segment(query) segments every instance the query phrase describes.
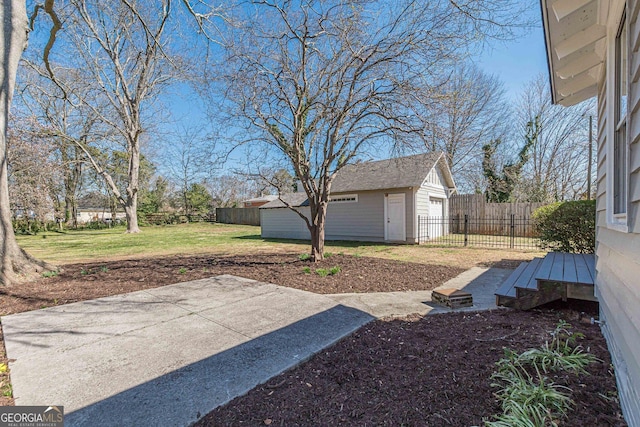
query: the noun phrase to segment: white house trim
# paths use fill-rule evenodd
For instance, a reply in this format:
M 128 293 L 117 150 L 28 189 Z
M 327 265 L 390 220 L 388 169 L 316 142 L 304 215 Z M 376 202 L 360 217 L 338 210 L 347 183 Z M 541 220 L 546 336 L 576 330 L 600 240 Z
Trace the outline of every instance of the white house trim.
M 606 192 L 606 222 L 608 228 L 622 232 L 628 232 L 627 219 L 627 213 L 621 214 L 614 214 L 614 150 L 615 135 L 617 123 L 615 123 L 615 108 L 607 108 L 607 123 L 612 124 L 607 127 L 606 165 L 607 169 Z M 615 1 L 610 3 L 608 18 L 606 76 L 606 102 L 609 107 L 616 105 L 616 69 L 616 40 L 619 29 L 622 23 L 622 17 L 625 7 L 625 1 Z M 627 127 L 625 147 L 627 151 L 626 162 L 629 171 L 629 125 L 628 121 L 629 109 L 627 107 Z M 626 175 L 627 207 L 625 211 L 629 212 L 629 202 L 628 198 L 629 188 L 628 174 Z M 630 79 L 627 77 L 627 94 L 630 94 Z M 629 76 L 630 62 L 628 58 L 626 71 Z M 626 27 L 627 35 L 629 41 L 629 27 L 628 22 Z

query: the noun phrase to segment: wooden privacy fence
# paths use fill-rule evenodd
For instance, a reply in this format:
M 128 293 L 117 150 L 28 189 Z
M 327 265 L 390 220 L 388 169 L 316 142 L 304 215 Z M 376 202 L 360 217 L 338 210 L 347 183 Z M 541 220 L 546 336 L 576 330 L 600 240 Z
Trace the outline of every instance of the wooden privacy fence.
M 469 195 L 453 195 L 449 202 L 449 216 L 453 217 L 459 215 L 463 216 L 467 215 L 471 218 L 509 218 L 511 214 L 518 218 L 530 218 L 535 210 L 540 207 L 545 205 L 545 203 L 522 202 L 508 203 L 487 203 L 483 194 L 471 194 Z
M 220 223 L 231 224 L 256 225 L 260 226 L 260 215 L 259 208 L 255 207 L 253 208 L 216 208 L 216 222 Z

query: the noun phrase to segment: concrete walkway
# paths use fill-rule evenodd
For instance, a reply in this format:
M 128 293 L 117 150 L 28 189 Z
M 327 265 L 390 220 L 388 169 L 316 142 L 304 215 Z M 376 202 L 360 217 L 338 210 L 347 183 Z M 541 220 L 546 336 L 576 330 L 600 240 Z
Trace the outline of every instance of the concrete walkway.
M 357 309 L 378 318 L 407 315 L 417 313 L 421 315 L 452 312 L 452 309 L 431 303 L 431 291 L 409 291 L 402 292 L 331 294 L 327 296 L 345 306 Z M 511 274 L 513 270 L 507 269 L 473 267 L 448 281 L 436 289 L 456 288 L 472 293 L 474 306 L 455 310 L 457 311 L 470 311 L 485 310 L 497 308 L 495 301 L 495 292 L 502 282 Z
M 431 304 L 431 291 L 321 295 L 225 275 L 206 279 L 2 317 L 2 324 L 8 359 L 16 359 L 10 365 L 13 390 L 17 405 L 64 405 L 66 426 L 138 426 L 147 425 L 180 426 L 188 425 L 215 408 L 307 358 L 377 317 L 447 312 L 452 310 Z M 468 290 L 473 294 L 474 310 L 495 308 L 494 291 L 511 270 L 472 268 L 442 286 Z
M 16 359 L 9 364 L 16 405 L 64 405 L 66 426 L 184 426 L 190 424 L 213 409 L 307 358 L 373 319 L 369 314 L 344 306 L 325 296 L 231 276 L 217 277 L 2 317 L 2 324 L 8 359 Z

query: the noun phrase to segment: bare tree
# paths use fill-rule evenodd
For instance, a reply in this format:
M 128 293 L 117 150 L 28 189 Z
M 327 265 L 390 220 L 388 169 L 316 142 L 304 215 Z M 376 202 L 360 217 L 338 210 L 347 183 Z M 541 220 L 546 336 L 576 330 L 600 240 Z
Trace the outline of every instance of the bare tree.
M 75 143 L 82 149 L 87 160 L 104 180 L 108 187 L 125 211 L 127 219 L 127 233 L 138 233 L 137 208 L 141 151 L 141 136 L 148 130 L 151 104 L 176 75 L 176 64 L 169 55 L 168 21 L 173 7 L 173 0 L 164 0 L 160 2 L 112 0 L 107 1 L 87 0 L 72 0 L 64 7 L 60 7 L 58 11 L 64 24 L 55 57 L 45 58 L 41 64 L 31 63 L 32 67 L 44 78 L 51 80 L 57 89 L 52 93 L 41 92 L 40 96 L 52 96 L 60 98 L 74 106 L 82 108 L 88 116 L 94 117 L 99 123 L 111 129 L 110 135 L 92 135 L 95 142 L 101 136 L 100 151 L 109 150 L 126 151 L 128 159 L 126 187 L 122 190 L 108 171 L 106 165 L 100 163 L 92 151 L 96 146 L 67 133 L 65 129 L 56 122 L 52 128 L 55 136 Z
M 0 20 L 2 27 L 0 43 L 0 53 L 3 65 L 0 70 L 0 238 L 2 242 L 0 249 L 0 283 L 7 284 L 20 279 L 30 278 L 34 274 L 52 266 L 32 258 L 19 248 L 12 228 L 8 186 L 7 159 L 7 147 L 6 142 L 8 117 L 14 91 L 19 60 L 26 46 L 29 25 L 33 28 L 38 12 L 42 10 L 50 17 L 52 24 L 48 40 L 43 51 L 43 59 L 50 78 L 54 76 L 49 59 L 58 32 L 63 26 L 54 9 L 55 0 L 44 0 L 42 4 L 37 3 L 29 22 L 27 18 L 25 0 L 3 0 L 0 4 Z M 208 39 L 212 39 L 211 32 L 217 30 L 214 20 L 223 16 L 219 9 L 204 1 L 198 1 L 196 7 L 191 0 L 182 0 L 181 4 L 192 17 L 199 31 L 205 33 Z M 155 37 L 159 28 L 163 28 L 164 24 L 159 27 L 146 26 L 142 40 L 146 40 L 150 49 L 120 65 L 135 65 L 141 62 L 148 63 L 146 54 L 160 51 L 160 41 Z M 147 87 L 145 92 L 120 92 L 120 95 L 132 95 L 121 105 L 138 108 L 144 97 L 138 95 L 150 95 Z M 118 23 L 114 32 L 100 34 L 112 36 L 121 41 L 131 34 L 129 28 Z M 122 0 L 120 5 L 127 5 L 135 14 L 134 26 L 145 24 L 143 12 L 137 12 L 132 1 Z M 134 178 L 130 193 L 131 211 L 135 213 L 136 190 Z M 96 2 L 92 11 L 99 11 L 105 6 L 105 2 Z M 126 131 L 135 141 L 136 131 L 133 126 Z M 140 75 L 142 81 L 155 73 L 146 72 Z M 135 175 L 135 164 L 132 164 L 132 175 Z M 138 228 L 135 222 L 132 232 Z M 115 73 L 121 75 L 122 68 Z M 106 72 L 99 80 L 108 76 Z M 122 83 L 117 77 L 115 83 Z M 131 152 L 135 157 L 135 147 Z M 163 12 L 171 8 L 166 6 Z M 154 10 L 149 14 L 154 17 Z
M 482 167 L 482 146 L 491 140 L 504 139 L 510 114 L 508 105 L 504 99 L 504 91 L 502 83 L 497 77 L 486 74 L 472 64 L 462 64 L 456 68 L 442 86 L 437 89 L 436 94 L 429 93 L 422 97 L 418 91 L 417 98 L 424 110 L 421 116 L 425 122 L 425 145 L 428 150 L 445 152 L 451 169 L 456 179 L 457 188 L 463 192 L 471 192 L 481 187 Z
M 249 179 L 244 175 L 238 174 L 233 175 L 227 174 L 209 178 L 204 184 L 206 188 L 213 198 L 213 205 L 216 207 L 238 207 L 242 201 L 255 196 L 256 188 L 256 181 Z
M 192 184 L 202 183 L 218 169 L 220 158 L 216 155 L 215 144 L 211 138 L 207 136 L 204 127 L 200 126 L 193 127 L 177 126 L 176 131 L 168 134 L 162 142 L 160 160 L 164 168 L 164 173 L 175 183 L 180 194 L 181 206 L 185 211 L 188 205 L 187 195 Z
M 289 205 L 306 222 L 311 238 L 311 260 L 323 260 L 326 213 L 333 180 L 339 170 L 369 148 L 391 142 L 399 143 L 424 129 L 413 110 L 415 88 L 433 88 L 440 82 L 445 70 L 470 44 L 485 36 L 505 35 L 506 25 L 499 25 L 505 14 L 514 19 L 518 12 L 513 1 L 476 2 L 357 1 L 353 2 L 304 0 L 292 1 L 265 0 L 254 2 L 241 10 L 245 15 L 237 18 L 242 24 L 227 40 L 226 75 L 222 79 L 234 120 L 242 120 L 251 141 L 266 143 L 285 156 L 308 198 L 309 214 Z
M 525 129 L 526 124 L 537 118 L 539 122 L 539 133 L 529 152 L 530 159 L 523 169 L 522 178 L 515 192 L 516 199 L 539 202 L 550 202 L 580 198 L 586 192 L 587 184 L 588 154 L 588 116 L 595 111 L 595 105 L 591 100 L 569 108 L 553 105 L 549 97 L 548 80 L 543 76 L 538 76 L 525 87 L 517 108 L 519 130 Z M 585 149 L 575 149 L 581 145 Z
M 38 138 L 34 133 L 22 130 L 31 127 L 23 122 L 19 128 L 14 117 L 12 121 L 7 142 L 9 173 L 9 190 L 12 209 L 15 217 L 24 217 L 30 224 L 32 219 L 46 226 L 47 221 L 53 220 L 56 209 L 57 199 L 62 172 L 62 167 L 55 157 L 56 146 L 50 140 Z

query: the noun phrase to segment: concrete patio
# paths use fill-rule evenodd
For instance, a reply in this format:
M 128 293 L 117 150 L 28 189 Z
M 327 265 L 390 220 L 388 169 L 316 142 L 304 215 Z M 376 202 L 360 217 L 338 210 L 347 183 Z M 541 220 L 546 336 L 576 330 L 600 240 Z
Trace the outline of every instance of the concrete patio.
M 181 426 L 189 425 L 210 411 L 304 360 L 377 317 L 449 312 L 451 310 L 430 303 L 432 291 L 322 295 L 231 276 L 226 275 L 7 316 L 1 318 L 8 358 L 15 360 L 10 363 L 12 383 L 16 405 L 63 405 L 65 410 L 65 426 L 131 426 L 148 425 Z M 510 270 L 476 268 L 468 271 L 442 285 L 472 292 L 475 306 L 464 310 L 479 310 L 495 308 L 493 293 Z

